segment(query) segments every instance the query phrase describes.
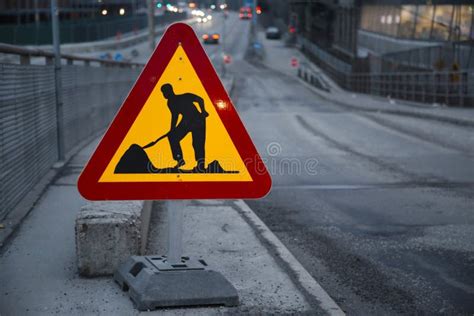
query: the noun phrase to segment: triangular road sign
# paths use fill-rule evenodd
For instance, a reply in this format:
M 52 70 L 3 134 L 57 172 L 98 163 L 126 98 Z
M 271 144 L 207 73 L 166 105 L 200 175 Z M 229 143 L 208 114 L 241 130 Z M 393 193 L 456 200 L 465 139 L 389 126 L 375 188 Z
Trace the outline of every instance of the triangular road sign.
M 121 200 L 258 198 L 267 194 L 271 186 L 271 178 L 214 69 L 194 32 L 190 26 L 177 22 L 169 27 L 151 57 L 79 178 L 78 187 L 81 194 L 89 200 Z

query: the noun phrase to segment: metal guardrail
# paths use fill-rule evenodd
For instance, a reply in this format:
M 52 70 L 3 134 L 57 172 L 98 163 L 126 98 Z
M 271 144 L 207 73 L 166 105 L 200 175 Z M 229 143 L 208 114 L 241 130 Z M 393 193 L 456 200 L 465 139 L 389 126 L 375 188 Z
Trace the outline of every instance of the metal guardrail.
M 301 48 L 301 49 L 309 58 L 313 62 L 320 67 L 320 68 L 331 76 L 331 78 L 341 86 L 345 88 L 347 87 L 347 77 L 352 71 L 352 65 L 344 62 L 320 48 L 317 45 L 302 37 L 298 37 L 297 41 Z
M 297 73 L 298 77 L 299 77 L 313 86 L 317 88 L 328 92 L 330 91 L 330 87 L 329 85 L 319 71 L 315 71 L 305 63 L 301 63 L 300 67 L 298 68 Z
M 54 53 L 52 52 L 39 49 L 30 48 L 26 48 L 19 46 L 1 43 L 0 44 L 0 53 L 12 55 L 17 55 L 20 60 L 20 64 L 25 65 L 30 65 L 32 57 L 44 57 L 46 64 L 51 65 L 53 64 L 54 57 Z M 60 58 L 66 60 L 68 65 L 72 65 L 76 61 L 81 61 L 86 65 L 90 65 L 90 63 L 95 63 L 101 66 L 107 66 L 132 67 L 141 67 L 144 65 L 139 63 L 126 62 L 103 59 L 81 56 L 62 54 Z
M 0 44 L 0 53 L 16 55 L 20 62 L 16 64 L 0 63 L 0 220 L 6 216 L 21 200 L 45 175 L 58 160 L 58 133 L 56 105 L 55 76 L 53 53 L 35 49 L 27 49 L 10 45 Z M 121 62 L 69 55 L 62 55 L 63 63 L 61 75 L 63 101 L 64 145 L 66 155 L 70 156 L 81 142 L 91 138 L 107 126 L 139 74 L 143 65 L 136 63 Z M 41 65 L 30 64 L 33 58 L 44 58 L 45 63 Z
M 75 21 L 62 20 L 60 27 L 60 39 L 61 43 L 77 43 L 95 41 L 113 37 L 130 32 L 136 32 L 147 27 L 147 17 L 144 15 L 131 16 L 109 17 L 101 16 L 95 19 L 83 19 Z M 51 33 L 51 24 L 49 21 L 37 24 L 33 23 L 23 24 L 4 24 L 0 25 L 0 41 L 3 42 L 18 45 L 47 45 L 52 42 Z M 171 13 L 159 16 L 155 16 L 155 25 L 164 25 L 186 17 L 186 13 Z

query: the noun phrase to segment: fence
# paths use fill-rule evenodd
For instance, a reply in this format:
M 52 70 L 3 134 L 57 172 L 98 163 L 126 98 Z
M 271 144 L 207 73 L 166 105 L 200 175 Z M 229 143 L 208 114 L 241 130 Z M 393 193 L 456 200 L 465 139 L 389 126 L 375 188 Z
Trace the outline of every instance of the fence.
M 97 19 L 74 21 L 61 21 L 60 26 L 60 43 L 73 43 L 94 41 L 113 37 L 120 33 L 126 33 L 140 30 L 147 26 L 147 17 L 143 15 L 128 17 L 114 17 L 116 18 L 101 17 Z M 40 45 L 52 43 L 51 23 L 44 22 L 37 25 L 33 23 L 29 24 L 13 25 L 0 25 L 0 42 L 19 45 Z M 186 17 L 186 13 L 170 13 L 165 15 L 155 17 L 155 25 L 166 24 Z
M 381 96 L 402 99 L 411 101 L 462 106 L 474 106 L 474 68 L 446 71 L 411 71 L 363 72 L 357 73 L 345 63 L 321 49 L 314 44 L 303 38 L 298 39 L 303 51 L 312 60 L 332 78 L 336 82 L 345 89 L 361 93 L 373 94 Z M 305 68 L 299 71 L 302 76 L 308 72 Z M 413 57 L 408 61 L 414 61 Z
M 58 150 L 55 76 L 51 53 L 20 48 L 8 45 L 0 45 L 0 53 L 20 55 L 21 64 L 0 64 L 0 220 L 38 183 L 58 160 Z M 62 55 L 67 64 L 62 66 L 61 77 L 63 98 L 64 144 L 66 153 L 71 153 L 76 145 L 92 137 L 107 126 L 141 70 L 142 65 L 138 64 L 76 57 L 67 55 Z M 46 65 L 32 65 L 28 63 L 32 56 L 45 57 Z
M 352 74 L 349 78 L 351 90 L 356 92 L 373 94 L 381 96 L 427 103 L 434 103 L 464 106 L 474 106 L 474 68 L 473 70 L 433 72 L 401 72 L 379 73 L 370 73 Z

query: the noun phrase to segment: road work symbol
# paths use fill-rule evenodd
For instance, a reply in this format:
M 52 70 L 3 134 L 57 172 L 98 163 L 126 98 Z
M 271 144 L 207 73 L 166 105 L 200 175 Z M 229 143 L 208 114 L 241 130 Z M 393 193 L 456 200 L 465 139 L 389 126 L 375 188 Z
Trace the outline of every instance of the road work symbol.
M 79 179 L 78 186 L 80 192 L 85 198 L 95 200 L 191 199 L 206 198 L 257 198 L 265 195 L 271 187 L 271 179 L 232 103 L 192 28 L 182 23 L 176 23 L 169 27 L 111 124 Z
M 216 159 L 207 167 L 205 163 L 206 119 L 210 114 L 205 110 L 205 104 L 203 98 L 191 93 L 175 94 L 172 84 L 166 83 L 161 86 L 161 90 L 171 114 L 171 122 L 169 131 L 155 140 L 142 147 L 136 144 L 132 144 L 128 150 L 123 155 L 119 161 L 114 171 L 117 174 L 122 173 L 126 174 L 141 173 L 237 173 L 240 171 L 225 171 Z M 166 137 L 168 139 L 172 156 L 176 163 L 175 167 L 168 167 L 160 168 L 155 166 L 148 157 L 145 150 L 157 144 Z M 183 169 L 182 167 L 186 165 L 183 154 L 183 151 L 180 143 L 190 133 L 192 137 L 192 144 L 196 165 L 191 169 Z

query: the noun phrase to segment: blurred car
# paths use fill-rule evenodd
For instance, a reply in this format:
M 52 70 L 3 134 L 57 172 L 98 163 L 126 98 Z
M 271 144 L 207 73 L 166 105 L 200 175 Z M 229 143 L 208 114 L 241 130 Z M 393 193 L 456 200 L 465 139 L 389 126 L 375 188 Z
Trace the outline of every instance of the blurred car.
M 268 27 L 266 30 L 266 38 L 269 39 L 279 39 L 281 38 L 281 34 L 280 30 L 276 27 Z
M 244 19 L 248 19 L 252 18 L 252 9 L 249 7 L 241 7 L 239 13 L 239 18 L 243 20 Z
M 220 35 L 217 33 L 211 33 L 213 34 L 205 33 L 207 34 L 203 34 L 202 39 L 204 44 L 217 44 L 219 43 Z
M 208 15 L 206 16 L 199 16 L 197 19 L 198 23 L 205 23 L 212 20 L 212 15 Z
M 192 10 L 191 13 L 193 16 L 200 17 L 202 17 L 206 14 L 201 10 Z

